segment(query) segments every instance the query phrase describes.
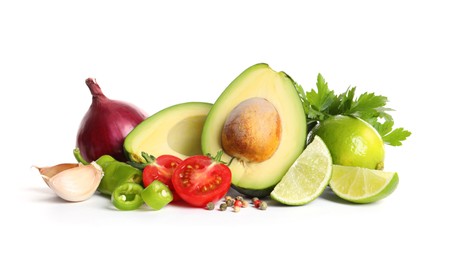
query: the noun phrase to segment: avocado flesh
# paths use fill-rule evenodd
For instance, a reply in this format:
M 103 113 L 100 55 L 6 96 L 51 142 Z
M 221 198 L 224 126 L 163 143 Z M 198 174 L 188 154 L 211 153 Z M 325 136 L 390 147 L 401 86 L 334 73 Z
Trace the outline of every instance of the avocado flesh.
M 173 155 L 183 159 L 193 155 L 202 154 L 201 143 L 201 134 L 206 117 L 212 106 L 212 104 L 200 102 L 189 102 L 172 106 L 162 110 L 152 115 L 136 126 L 126 137 L 124 143 L 124 148 L 127 158 L 132 161 L 142 163 L 145 161 L 141 154 L 145 152 L 156 157 L 166 154 Z
M 273 70 L 266 64 L 261 63 L 250 67 L 243 72 L 227 87 L 214 104 L 206 119 L 201 139 L 203 153 L 216 154 L 218 150 L 223 150 L 221 142 L 221 135 L 224 124 L 229 114 L 239 103 L 250 98 L 257 97 L 265 98 L 274 105 L 280 115 L 282 132 L 279 146 L 273 155 L 267 160 L 256 163 L 243 161 L 236 158 L 229 166 L 232 172 L 232 186 L 238 191 L 246 195 L 252 196 L 256 194 L 267 195 L 281 179 L 303 150 L 305 145 L 306 135 L 306 118 L 300 98 L 290 77 L 283 72 L 277 72 Z M 233 158 L 224 152 L 222 161 L 229 161 Z

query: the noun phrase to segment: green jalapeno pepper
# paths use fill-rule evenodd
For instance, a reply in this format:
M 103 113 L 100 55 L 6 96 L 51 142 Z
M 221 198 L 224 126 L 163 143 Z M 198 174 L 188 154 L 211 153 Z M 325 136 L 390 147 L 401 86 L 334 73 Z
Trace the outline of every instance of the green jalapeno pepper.
M 134 210 L 139 208 L 144 202 L 141 196 L 142 190 L 143 192 L 143 187 L 137 183 L 127 182 L 128 183 L 123 183 L 116 188 L 111 195 L 111 199 L 112 203 L 117 209 L 122 210 Z
M 141 184 L 142 180 L 142 171 L 139 169 L 128 164 L 127 163 L 115 160 L 112 156 L 108 155 L 104 155 L 96 160 L 96 163 L 102 167 L 104 175 L 97 190 L 101 193 L 108 195 L 111 195 L 115 189 L 119 186 L 124 183 L 131 182 Z M 73 152 L 75 157 L 77 161 L 83 164 L 90 164 L 82 157 L 78 148 L 75 148 Z
M 173 200 L 173 195 L 168 186 L 161 182 L 157 180 L 155 180 L 141 192 L 141 196 L 145 203 L 149 206 L 155 210 L 159 210 L 165 206 Z

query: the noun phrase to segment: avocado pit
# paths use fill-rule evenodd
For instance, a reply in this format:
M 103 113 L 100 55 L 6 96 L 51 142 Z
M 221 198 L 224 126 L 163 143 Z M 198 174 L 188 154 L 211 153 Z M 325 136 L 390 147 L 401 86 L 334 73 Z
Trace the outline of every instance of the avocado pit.
M 276 151 L 280 143 L 282 129 L 280 116 L 274 105 L 265 98 L 255 97 L 243 101 L 234 108 L 227 117 L 222 130 L 221 137 L 222 147 L 226 153 L 238 159 L 248 162 L 261 162 L 270 158 Z

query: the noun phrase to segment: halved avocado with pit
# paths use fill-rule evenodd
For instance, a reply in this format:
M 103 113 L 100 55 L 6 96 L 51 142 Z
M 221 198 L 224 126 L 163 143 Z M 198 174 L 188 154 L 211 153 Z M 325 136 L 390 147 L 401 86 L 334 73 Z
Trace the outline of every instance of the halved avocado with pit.
M 220 150 L 224 150 L 223 161 L 228 161 L 234 158 L 230 166 L 232 173 L 232 187 L 243 194 L 250 196 L 267 196 L 288 170 L 304 149 L 307 130 L 305 113 L 300 98 L 290 77 L 286 73 L 273 71 L 267 64 L 261 63 L 250 67 L 243 72 L 227 87 L 214 104 L 205 121 L 201 138 L 202 150 L 204 154 L 215 154 Z
M 143 163 L 145 161 L 141 154 L 145 152 L 156 157 L 165 154 L 173 155 L 183 159 L 193 155 L 202 154 L 201 143 L 201 134 L 206 117 L 213 105 L 209 103 L 199 102 L 189 102 L 172 106 L 164 109 L 150 116 L 135 127 L 127 136 L 124 141 L 124 148 L 127 158 L 132 161 Z

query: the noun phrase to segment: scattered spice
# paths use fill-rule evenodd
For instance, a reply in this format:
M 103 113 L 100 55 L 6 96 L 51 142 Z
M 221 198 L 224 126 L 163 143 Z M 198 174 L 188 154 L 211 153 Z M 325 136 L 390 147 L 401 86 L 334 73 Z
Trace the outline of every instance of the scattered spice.
M 259 198 L 255 197 L 252 199 L 252 203 L 253 202 L 255 208 L 259 208 L 261 203 L 261 200 Z
M 247 208 L 249 205 L 249 201 L 245 200 L 244 197 L 239 195 L 235 197 L 234 198 L 228 195 L 224 197 L 224 202 L 220 204 L 219 209 L 221 211 L 226 211 L 228 207 L 232 207 L 234 212 L 238 212 L 243 208 Z M 267 202 L 261 200 L 257 197 L 253 197 L 252 200 L 251 200 L 255 208 L 262 210 L 266 210 L 267 208 Z
M 258 199 L 260 198 L 254 197 L 252 198 L 252 202 L 255 208 L 262 210 L 266 210 L 268 206 L 266 201 L 265 201 Z
M 262 210 L 266 210 L 268 205 L 267 206 L 267 202 L 265 201 L 261 201 L 260 206 L 259 204 L 259 209 Z
M 212 210 L 216 207 L 215 206 L 214 202 L 209 202 L 209 204 L 208 202 L 206 206 L 207 210 Z
M 225 203 L 221 203 L 219 207 L 220 212 L 221 211 L 225 211 L 227 209 L 228 205 Z
M 230 199 L 226 199 L 226 202 L 227 206 L 231 207 L 232 206 L 234 205 L 235 201 L 235 199 L 229 198 Z

